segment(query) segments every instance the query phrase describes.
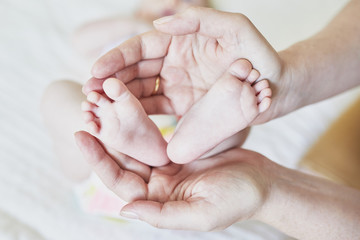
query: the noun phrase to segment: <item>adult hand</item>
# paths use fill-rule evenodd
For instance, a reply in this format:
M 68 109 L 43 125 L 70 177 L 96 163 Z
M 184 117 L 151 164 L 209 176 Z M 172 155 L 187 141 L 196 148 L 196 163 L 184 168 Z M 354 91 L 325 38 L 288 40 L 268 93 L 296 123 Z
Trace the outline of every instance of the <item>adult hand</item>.
M 139 219 L 160 228 L 206 231 L 225 228 L 238 221 L 253 219 L 261 221 L 270 225 L 297 239 L 356 239 L 360 234 L 358 226 L 360 219 L 360 191 L 335 184 L 326 180 L 281 167 L 259 154 L 242 149 L 233 149 L 210 158 L 193 162 L 186 165 L 171 164 L 164 167 L 152 168 L 120 154 L 112 155 L 92 136 L 85 132 L 79 132 L 75 135 L 76 141 L 85 157 L 91 165 L 93 169 L 106 185 L 121 198 L 130 202 L 121 211 L 122 216 Z
M 127 159 L 125 167 L 123 157 L 111 156 L 94 137 L 85 132 L 77 132 L 76 141 L 85 157 L 92 166 L 94 170 L 106 185 L 121 198 L 131 202 L 121 210 L 121 215 L 132 218 L 137 218 L 159 228 L 199 230 L 206 231 L 225 228 L 238 221 L 249 219 L 255 215 L 262 206 L 269 193 L 270 185 L 270 173 L 268 167 L 271 162 L 259 154 L 241 149 L 230 150 L 211 158 L 204 160 L 195 161 L 186 165 L 171 164 L 165 167 L 151 168 L 136 161 Z M 127 168 L 134 165 L 138 166 L 135 171 Z
M 219 125 L 219 129 L 214 129 L 210 120 L 205 122 L 201 115 L 190 110 L 212 87 L 224 74 L 236 60 L 244 58 L 249 60 L 252 64 L 261 74 L 260 79 L 267 79 L 275 81 L 281 77 L 283 68 L 279 56 L 249 20 L 242 14 L 227 13 L 205 8 L 191 8 L 183 13 L 164 19 L 155 22 L 155 27 L 164 33 L 154 31 L 135 37 L 107 53 L 96 62 L 92 70 L 93 78 L 84 87 L 84 93 L 95 90 L 101 91 L 102 81 L 98 80 L 111 76 L 115 76 L 125 82 L 134 95 L 139 98 L 144 108 L 148 114 L 174 114 L 183 116 L 183 120 L 168 146 L 168 154 L 171 160 L 177 163 L 185 163 L 196 159 L 225 139 L 241 129 L 235 128 L 225 133 L 221 130 L 230 126 L 226 123 Z M 215 104 L 204 103 L 196 108 L 196 112 L 213 113 L 214 118 L 228 120 L 232 118 L 213 110 Z M 274 117 L 276 111 L 262 114 L 250 124 L 263 122 Z M 152 95 L 157 75 L 161 75 L 160 90 L 157 95 Z

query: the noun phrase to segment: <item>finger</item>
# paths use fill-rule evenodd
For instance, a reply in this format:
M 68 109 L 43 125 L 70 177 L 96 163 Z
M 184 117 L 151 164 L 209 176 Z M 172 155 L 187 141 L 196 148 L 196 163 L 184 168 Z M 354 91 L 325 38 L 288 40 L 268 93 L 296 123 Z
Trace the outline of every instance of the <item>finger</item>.
M 155 59 L 164 57 L 166 53 L 171 40 L 171 36 L 156 31 L 152 31 L 147 33 L 140 35 L 130 39 L 117 47 L 113 49 L 97 60 L 92 69 L 92 75 L 97 78 L 105 78 L 109 76 L 118 72 L 126 67 L 130 66 L 143 60 Z
M 126 155 L 110 148 L 105 146 L 106 147 L 104 147 L 109 154 L 117 163 L 121 168 L 134 173 L 139 176 L 143 178 L 145 182 L 148 182 L 150 177 L 151 171 L 150 167 Z
M 154 93 L 156 85 L 157 77 L 150 77 L 152 78 L 139 79 L 135 79 L 128 83 L 126 86 L 133 95 L 138 99 L 143 98 L 151 97 Z M 159 86 L 159 88 L 156 94 L 161 94 L 162 90 L 162 86 Z M 160 80 L 160 85 L 161 85 L 161 81 Z
M 138 98 L 147 114 L 176 114 L 170 100 L 165 96 L 161 95 L 152 95 L 154 91 L 155 87 L 155 82 L 157 77 L 153 77 L 151 78 L 141 79 L 137 79 L 133 80 L 126 85 L 131 93 L 137 98 Z M 83 90 L 84 94 L 88 95 L 91 92 L 105 93 L 102 86 L 105 80 L 106 79 L 100 79 L 92 78 L 84 85 Z M 162 94 L 162 86 L 160 80 L 160 87 L 157 94 Z
M 82 89 L 82 92 L 86 95 L 90 94 L 89 93 L 94 91 L 99 93 L 103 93 L 103 91 L 102 87 L 103 83 L 106 79 L 104 79 L 90 78 L 84 85 Z
M 143 98 L 139 99 L 139 100 L 147 114 L 149 115 L 154 114 L 176 114 L 170 100 L 166 97 L 162 95 L 158 95 L 160 96 L 154 96 L 146 98 Z
M 162 59 L 155 59 L 153 60 L 145 60 L 127 67 L 118 72 L 112 76 L 120 80 L 125 83 L 131 83 L 140 79 L 154 79 L 153 84 L 155 84 L 155 80 L 160 73 L 162 67 L 163 61 Z M 84 85 L 82 90 L 85 95 L 92 91 L 97 91 L 95 92 L 103 93 L 102 84 L 106 79 L 91 78 Z M 155 86 L 151 86 L 152 84 L 146 84 L 140 87 L 146 87 L 144 89 L 151 88 L 151 94 Z
M 100 178 L 107 187 L 124 200 L 129 202 L 142 199 L 146 199 L 147 191 L 147 186 L 144 181 L 141 177 L 131 172 L 121 169 L 111 157 L 106 153 L 104 149 L 96 139 L 88 133 L 83 131 L 75 133 L 75 138 L 76 142 L 79 147 L 85 158 L 92 167 L 95 172 Z
M 163 59 L 154 59 L 150 60 L 147 60 L 139 62 L 130 66 L 126 67 L 120 71 L 115 73 L 111 76 L 121 80 L 122 82 L 127 83 L 134 81 L 134 79 L 155 77 L 156 78 L 160 73 L 163 62 Z M 85 95 L 92 91 L 97 91 L 95 92 L 103 93 L 102 84 L 107 79 L 99 79 L 93 77 L 88 80 L 83 86 L 82 90 Z
M 163 60 L 161 57 L 160 59 L 144 60 L 132 65 L 125 68 L 115 74 L 115 77 L 119 79 L 123 82 L 126 83 L 130 82 L 134 79 L 139 78 L 147 78 L 154 77 L 159 75 L 163 64 Z
M 252 63 L 254 68 L 258 70 L 261 74 L 260 78 L 266 78 L 272 80 L 279 76 L 274 76 L 274 69 L 280 69 L 277 53 L 247 17 L 239 13 L 234 13 L 222 12 L 214 9 L 197 7 L 192 7 L 181 13 L 168 17 L 163 18 L 155 21 L 154 25 L 157 30 L 164 33 L 177 36 L 197 33 L 201 35 L 216 39 L 218 43 L 224 50 L 229 51 L 235 56 L 239 58 L 246 58 Z M 262 54 L 255 54 L 254 52 Z
M 210 203 L 201 200 L 193 201 L 189 201 L 171 201 L 163 203 L 148 201 L 138 201 L 128 204 L 122 209 L 120 214 L 125 217 L 139 219 L 148 223 L 158 228 L 190 230 L 210 231 L 216 228 L 216 224 L 215 224 L 217 216 L 214 213 L 214 216 L 210 217 L 214 207 Z
M 164 33 L 175 35 L 184 35 L 188 34 L 199 33 L 203 35 L 215 38 L 221 38 L 228 34 L 229 27 L 234 34 L 246 25 L 249 21 L 244 15 L 236 13 L 227 13 L 216 10 L 211 8 L 191 7 L 185 11 L 172 16 L 165 17 L 154 21 L 154 25 L 156 29 Z M 246 24 L 240 24 L 245 22 Z

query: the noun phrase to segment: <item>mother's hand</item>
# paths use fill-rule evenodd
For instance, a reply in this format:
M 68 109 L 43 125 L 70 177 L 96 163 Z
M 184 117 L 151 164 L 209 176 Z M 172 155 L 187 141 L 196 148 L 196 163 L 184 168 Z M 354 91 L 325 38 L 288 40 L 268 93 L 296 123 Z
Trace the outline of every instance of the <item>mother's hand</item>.
M 282 73 L 282 64 L 276 52 L 248 19 L 243 14 L 228 13 L 206 8 L 191 8 L 183 13 L 164 19 L 155 22 L 155 27 L 162 32 L 154 31 L 133 38 L 109 52 L 98 60 L 93 67 L 92 73 L 95 78 L 90 80 L 84 87 L 85 93 L 95 90 L 102 91 L 102 79 L 114 75 L 126 83 L 128 87 L 140 101 L 148 114 L 174 114 L 183 116 L 183 123 L 177 130 L 168 147 L 168 154 L 171 160 L 178 163 L 185 163 L 197 158 L 226 138 L 221 131 L 212 136 L 208 130 L 213 128 L 210 122 L 204 122 L 195 114 L 188 114 L 193 105 L 200 100 L 224 74 L 236 60 L 244 58 L 249 60 L 252 64 L 261 74 L 260 79 L 278 80 Z M 255 122 L 260 123 L 273 118 L 274 113 L 261 114 Z M 152 95 L 157 76 L 161 77 L 160 91 L 156 95 Z M 202 109 L 203 112 L 214 112 L 214 104 L 207 104 L 201 103 L 211 109 Z M 198 136 L 202 136 L 202 141 L 200 145 Z M 191 128 L 191 137 L 187 134 Z M 192 146 L 200 146 L 191 150 Z M 243 69 L 245 73 L 250 70 Z
M 158 168 L 151 168 L 134 160 L 125 159 L 120 156 L 111 156 L 94 137 L 85 132 L 77 132 L 76 139 L 78 144 L 85 157 L 92 166 L 94 170 L 106 185 L 121 198 L 130 202 L 121 211 L 121 215 L 132 218 L 137 218 L 160 228 L 196 230 L 206 231 L 225 228 L 238 221 L 252 218 L 262 206 L 270 191 L 270 178 L 271 174 L 268 168 L 271 162 L 259 154 L 241 149 L 234 149 L 205 160 L 196 161 L 186 165 L 171 164 L 167 166 Z M 133 169 L 128 170 L 129 166 Z

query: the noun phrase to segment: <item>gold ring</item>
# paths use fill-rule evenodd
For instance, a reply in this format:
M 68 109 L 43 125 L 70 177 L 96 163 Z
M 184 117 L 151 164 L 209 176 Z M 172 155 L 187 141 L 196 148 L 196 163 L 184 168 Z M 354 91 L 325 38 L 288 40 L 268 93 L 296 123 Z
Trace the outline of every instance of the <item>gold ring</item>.
M 155 81 L 155 85 L 152 95 L 156 95 L 158 93 L 160 86 L 160 77 L 157 77 Z

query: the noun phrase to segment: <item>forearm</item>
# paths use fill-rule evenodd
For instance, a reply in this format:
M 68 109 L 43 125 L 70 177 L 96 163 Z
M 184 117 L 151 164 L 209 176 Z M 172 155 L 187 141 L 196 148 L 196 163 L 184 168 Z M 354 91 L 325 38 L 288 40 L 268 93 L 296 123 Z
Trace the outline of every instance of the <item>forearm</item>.
M 360 0 L 353 0 L 331 21 L 327 27 L 313 37 L 298 43 L 279 53 L 284 65 L 284 70 L 283 77 L 284 85 L 289 92 L 288 96 L 291 96 L 294 106 L 287 105 L 290 109 L 284 109 L 280 115 L 282 115 L 307 105 L 320 101 L 338 94 L 354 87 L 360 84 L 360 19 L 359 15 L 360 9 Z
M 354 189 L 338 185 L 323 179 L 308 175 L 276 165 L 276 169 L 273 170 L 274 178 L 269 196 L 263 207 L 256 216 L 256 219 L 271 225 L 287 234 L 300 239 L 327 239 L 358 239 L 360 236 L 360 192 Z

